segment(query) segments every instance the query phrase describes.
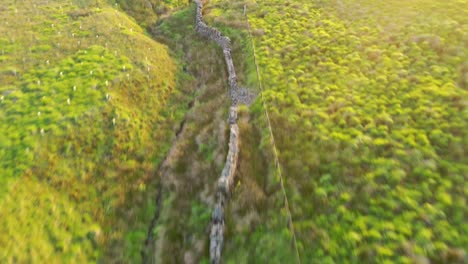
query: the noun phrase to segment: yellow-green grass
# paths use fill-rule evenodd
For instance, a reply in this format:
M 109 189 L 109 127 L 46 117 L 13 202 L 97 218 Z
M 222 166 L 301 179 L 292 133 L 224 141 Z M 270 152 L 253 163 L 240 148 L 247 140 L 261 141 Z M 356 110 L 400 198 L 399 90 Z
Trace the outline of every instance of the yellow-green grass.
M 267 103 L 284 170 L 288 196 L 291 205 L 301 256 L 304 260 L 325 263 L 349 263 L 377 262 L 408 263 L 426 258 L 436 262 L 462 262 L 468 246 L 466 216 L 468 212 L 466 206 L 468 162 L 466 154 L 468 132 L 467 90 L 467 19 L 468 1 L 368 1 L 364 0 L 342 1 L 271 1 L 260 1 L 250 11 L 249 17 L 253 27 Z M 260 116 L 260 104 L 253 106 Z
M 148 223 L 153 213 L 155 171 L 173 136 L 172 127 L 186 107 L 179 107 L 169 98 L 176 96 L 183 103 L 186 97 L 176 90 L 176 66 L 166 47 L 154 41 L 129 17 L 105 1 L 8 1 L 2 3 L 0 27 L 0 167 L 0 259 L 1 263 L 29 262 L 38 263 L 106 261 L 137 261 Z
M 76 204 L 66 195 L 29 176 L 25 176 L 22 180 L 2 202 L 2 214 L 12 216 L 2 218 L 2 235 L 0 239 L 3 253 L 2 262 L 7 263 L 44 262 L 50 263 L 71 262 L 82 263 L 98 256 L 98 252 L 92 243 L 91 236 L 100 235 L 101 230 L 100 225 L 87 215 L 76 209 Z
M 301 258 L 306 263 L 410 263 L 430 260 L 436 263 L 463 263 L 468 248 L 466 214 L 466 205 L 468 169 L 467 151 L 468 127 L 467 93 L 468 1 L 371 1 L 363 0 L 341 1 L 270 0 L 266 1 L 246 1 L 264 88 L 264 95 L 270 115 L 283 171 Z M 275 252 L 275 256 L 293 258 L 295 253 L 276 236 L 269 238 L 256 231 L 251 238 L 235 238 L 235 254 L 227 253 L 227 259 L 263 259 Z M 243 1 L 213 1 L 217 8 L 211 15 L 220 17 L 213 20 L 223 21 L 243 11 Z M 254 122 L 263 132 L 264 143 L 269 140 L 260 99 L 251 108 L 258 118 Z M 249 75 L 249 82 L 256 75 Z

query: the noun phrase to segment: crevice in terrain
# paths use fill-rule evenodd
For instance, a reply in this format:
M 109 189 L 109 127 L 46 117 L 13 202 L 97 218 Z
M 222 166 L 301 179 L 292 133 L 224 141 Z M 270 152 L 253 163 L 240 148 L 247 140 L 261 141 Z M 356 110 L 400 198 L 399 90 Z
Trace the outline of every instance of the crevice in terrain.
M 153 231 L 158 221 L 161 214 L 164 186 L 162 180 L 160 180 L 157 189 L 156 203 L 156 207 L 154 215 L 151 221 L 149 226 L 144 244 L 141 253 L 143 263 L 152 263 L 155 261 L 149 259 L 149 249 L 154 240 L 154 235 Z M 173 153 L 176 145 L 175 142 L 179 141 L 182 133 L 184 131 L 186 122 L 186 117 L 181 121 L 180 126 L 176 132 L 176 136 L 174 140 L 171 148 L 168 153 L 160 164 L 160 165 L 157 171 L 158 176 L 161 178 L 161 170 L 166 167 L 167 167 L 168 159 Z M 188 111 L 190 111 L 193 105 L 190 101 Z

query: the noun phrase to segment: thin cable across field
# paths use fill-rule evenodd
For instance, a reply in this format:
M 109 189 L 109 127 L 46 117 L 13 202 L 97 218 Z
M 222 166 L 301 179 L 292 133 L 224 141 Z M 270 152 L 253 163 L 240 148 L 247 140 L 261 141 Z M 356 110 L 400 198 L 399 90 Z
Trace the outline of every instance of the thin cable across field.
M 257 62 L 257 58 L 252 34 L 249 20 L 248 18 L 246 5 L 244 5 L 244 13 L 246 20 L 253 53 L 254 62 L 256 69 L 258 84 L 260 92 L 262 104 L 267 121 L 268 128 L 270 135 L 271 143 L 273 148 L 275 163 L 278 173 L 281 187 L 285 202 L 285 207 L 287 211 L 288 217 L 289 226 L 292 234 L 295 251 L 297 257 L 298 263 L 301 263 L 294 226 L 287 195 L 284 185 L 283 177 L 277 149 L 275 141 L 269 114 L 267 108 L 266 102 L 263 95 L 263 87 L 259 67 Z

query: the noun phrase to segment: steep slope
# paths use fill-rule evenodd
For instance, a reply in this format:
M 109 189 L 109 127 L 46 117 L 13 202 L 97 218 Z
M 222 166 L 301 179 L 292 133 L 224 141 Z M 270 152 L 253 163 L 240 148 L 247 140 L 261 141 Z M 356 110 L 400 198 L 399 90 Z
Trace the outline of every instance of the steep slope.
M 167 48 L 151 39 L 131 18 L 105 1 L 5 1 L 0 8 L 0 164 L 2 168 L 0 182 L 0 262 L 88 262 L 96 260 L 130 262 L 138 261 L 148 222 L 152 216 L 157 178 L 155 174 L 158 164 L 168 149 L 178 123 L 185 110 L 190 90 L 178 90 L 191 86 L 182 84 L 190 81 L 180 73 L 176 77 L 177 67 Z

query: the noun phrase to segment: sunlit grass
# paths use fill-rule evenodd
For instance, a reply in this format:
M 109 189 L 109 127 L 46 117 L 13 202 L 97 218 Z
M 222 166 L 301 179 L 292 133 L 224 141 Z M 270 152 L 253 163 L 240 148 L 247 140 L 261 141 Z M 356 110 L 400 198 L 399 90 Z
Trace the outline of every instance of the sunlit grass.
M 271 115 L 285 173 L 303 258 L 320 261 L 339 261 L 346 259 L 352 262 L 395 261 L 404 263 L 423 256 L 436 261 L 447 261 L 448 256 L 467 246 L 468 242 L 463 234 L 466 229 L 466 192 L 465 183 L 467 170 L 466 149 L 467 128 L 466 101 L 466 33 L 466 1 L 395 1 L 389 2 L 355 1 L 310 2 L 300 1 L 266 1 L 254 8 L 250 16 L 253 28 L 263 33 L 255 38 L 265 86 L 268 90 L 265 95 Z
M 104 1 L 6 1 L 0 11 L 0 163 L 2 167 L 0 178 L 0 248 L 0 262 L 61 262 L 66 261 L 87 262 L 99 259 L 137 261 L 144 237 L 132 234 L 144 233 L 152 216 L 154 203 L 155 169 L 169 147 L 173 127 L 185 110 L 186 96 L 176 90 L 176 66 L 166 47 L 152 40 L 136 22 L 121 11 L 115 4 Z
M 466 216 L 467 136 L 467 40 L 466 39 L 468 1 L 368 1 L 364 0 L 342 1 L 222 1 L 209 1 L 217 8 L 213 14 L 219 22 L 234 17 L 232 9 L 241 14 L 245 2 L 253 30 L 268 109 L 272 119 L 273 130 L 278 147 L 299 244 L 301 258 L 306 262 L 331 263 L 365 263 L 383 262 L 402 263 L 431 260 L 437 262 L 462 262 L 468 245 L 466 237 Z M 255 123 L 265 130 L 262 107 L 259 101 L 251 108 L 257 115 Z M 244 258 L 261 257 L 262 253 L 249 251 L 253 246 L 249 244 Z M 266 143 L 270 138 L 266 129 L 263 138 Z M 236 250 L 238 260 L 244 251 Z M 290 247 L 279 247 L 279 253 Z M 253 244 L 264 241 L 258 238 Z

